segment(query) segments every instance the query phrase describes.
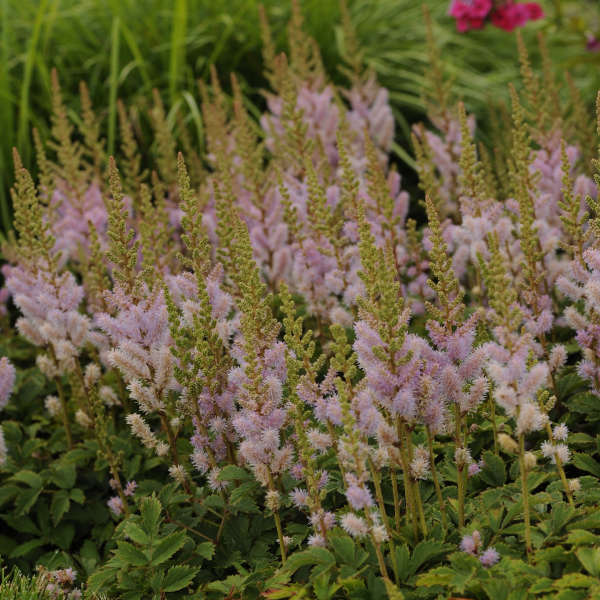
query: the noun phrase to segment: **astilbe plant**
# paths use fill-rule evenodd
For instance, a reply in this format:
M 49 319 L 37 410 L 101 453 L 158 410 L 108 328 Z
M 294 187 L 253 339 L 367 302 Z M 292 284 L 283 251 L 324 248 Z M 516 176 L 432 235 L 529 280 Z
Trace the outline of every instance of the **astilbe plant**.
M 74 460 L 90 451 L 105 478 L 97 485 L 117 527 L 106 534 L 103 565 L 79 560 L 92 588 L 139 598 L 145 593 L 174 594 L 193 587 L 209 597 L 251 589 L 268 597 L 299 597 L 303 588 L 321 598 L 416 594 L 432 598 L 442 588 L 492 595 L 495 563 L 508 570 L 534 595 L 532 577 L 560 577 L 544 567 L 546 539 L 577 517 L 581 528 L 600 528 L 591 515 L 595 501 L 581 491 L 578 468 L 598 475 L 600 465 L 572 456 L 567 388 L 573 384 L 599 397 L 600 229 L 598 222 L 599 163 L 585 164 L 583 109 L 565 110 L 547 63 L 540 79 L 519 42 L 524 94 L 513 89 L 511 134 L 496 139 L 494 159 L 476 141 L 475 118 L 453 99 L 429 26 L 428 102 L 432 127 L 415 126 L 413 137 L 428 224 L 422 227 L 408 216 L 412 205 L 388 156 L 395 129 L 387 93 L 363 64 L 345 4 L 342 11 L 349 89 L 340 89 L 327 79 L 315 41 L 303 32 L 301 8 L 293 2 L 289 55 L 276 53 L 267 21 L 263 18 L 264 58 L 269 85 L 265 113 L 258 123 L 248 113 L 236 78 L 229 99 L 213 70 L 211 87 L 201 86 L 207 153 L 200 157 L 172 133 L 158 91 L 150 115 L 156 138 L 156 171 L 143 171 L 136 153 L 138 139 L 126 108 L 119 104 L 122 156 L 107 158 L 97 121 L 83 85 L 81 131 L 75 135 L 53 74 L 54 116 L 50 156 L 36 135 L 40 178 L 37 186 L 15 153 L 15 234 L 5 246 L 5 291 L 19 313 L 12 329 L 36 349 L 37 368 L 47 379 L 47 407 L 58 450 Z M 18 481 L 38 484 L 32 471 L 19 471 L 20 453 L 0 433 L 0 463 Z M 0 409 L 7 405 L 18 371 L 5 356 L 0 362 Z M 427 560 L 447 558 L 457 572 L 476 571 L 484 583 L 452 580 L 445 565 L 423 574 Z M 577 555 L 590 575 L 587 590 L 597 584 L 584 537 L 571 535 L 560 543 L 583 544 Z M 261 538 L 243 558 L 235 548 L 245 536 Z M 302 565 L 327 565 L 302 574 Z M 574 438 L 589 444 L 587 429 Z

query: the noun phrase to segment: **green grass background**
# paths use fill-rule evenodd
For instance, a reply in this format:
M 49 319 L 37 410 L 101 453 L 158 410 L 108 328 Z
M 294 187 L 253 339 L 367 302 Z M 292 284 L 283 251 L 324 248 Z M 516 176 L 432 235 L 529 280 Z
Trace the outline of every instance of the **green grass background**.
M 257 0 L 0 0 L 0 228 L 6 231 L 10 225 L 9 189 L 12 179 L 11 147 L 17 146 L 27 167 L 35 168 L 31 129 L 36 126 L 44 139 L 48 137 L 50 106 L 50 71 L 57 67 L 64 96 L 74 121 L 78 119 L 78 81 L 87 81 L 96 112 L 101 116 L 109 149 L 116 147 L 116 102 L 118 98 L 143 110 L 156 87 L 167 105 L 171 124 L 182 118 L 201 140 L 202 128 L 195 80 L 207 78 L 211 63 L 216 66 L 224 83 L 232 70 L 240 75 L 250 107 L 259 112 L 262 108 L 261 44 Z M 351 14 L 368 62 L 378 73 L 381 83 L 389 88 L 398 127 L 396 157 L 408 172 L 411 166 L 409 135 L 411 124 L 424 118 L 422 96 L 427 58 L 421 0 L 349 0 Z M 458 96 L 462 97 L 481 123 L 485 123 L 488 106 L 506 96 L 507 83 L 518 78 L 515 36 L 491 27 L 464 35 L 456 33 L 453 20 L 447 16 L 448 0 L 426 0 L 435 22 L 435 36 Z M 599 29 L 597 0 L 562 0 L 562 20 L 555 19 L 555 0 L 541 0 L 548 17 L 540 22 L 528 25 L 523 32 L 530 48 L 534 49 L 534 38 L 539 29 L 545 32 L 557 72 L 572 71 L 590 107 L 600 83 L 600 55 L 586 51 L 582 33 Z M 327 69 L 333 79 L 342 80 L 337 67 L 342 43 L 337 0 L 301 0 L 308 31 L 319 41 Z M 287 1 L 263 0 L 279 47 L 285 49 L 285 26 L 290 12 Z

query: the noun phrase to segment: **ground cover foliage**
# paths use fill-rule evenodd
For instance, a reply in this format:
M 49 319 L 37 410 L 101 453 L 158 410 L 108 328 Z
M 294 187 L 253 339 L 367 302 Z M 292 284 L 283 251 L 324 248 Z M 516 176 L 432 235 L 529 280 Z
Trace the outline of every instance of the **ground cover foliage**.
M 598 126 L 574 84 L 555 77 L 543 36 L 537 41 L 541 64 L 532 64 L 524 40 L 517 36 L 522 76 L 510 90 L 511 104 L 491 129 L 489 146 L 476 144 L 477 123 L 453 89 L 426 10 L 422 18 L 429 33 L 427 83 L 423 97 L 430 121 L 411 129 L 421 190 L 409 196 L 390 160 L 395 124 L 388 93 L 365 63 L 349 14 L 342 9 L 345 84 L 334 85 L 325 71 L 317 43 L 306 33 L 299 5 L 293 4 L 286 54 L 278 54 L 266 17 L 262 21 L 267 110 L 257 119 L 250 115 L 235 76 L 228 96 L 215 69 L 199 93 L 206 147 L 201 151 L 185 127 L 173 138 L 160 93 L 154 92 L 149 117 L 154 133 L 152 170 L 142 165 L 134 111 L 120 104 L 116 158 L 112 158 L 85 84 L 81 89 L 82 112 L 76 119 L 65 107 L 57 72 L 52 72 L 52 138 L 46 145 L 35 132 L 38 177 L 34 181 L 15 150 L 14 231 L 5 245 L 0 381 L 1 432 L 0 555 L 5 569 L 21 570 L 3 587 L 15 597 L 202 598 L 596 598 L 600 592 L 599 375 L 600 252 Z M 415 204 L 428 216 L 423 227 L 409 216 Z

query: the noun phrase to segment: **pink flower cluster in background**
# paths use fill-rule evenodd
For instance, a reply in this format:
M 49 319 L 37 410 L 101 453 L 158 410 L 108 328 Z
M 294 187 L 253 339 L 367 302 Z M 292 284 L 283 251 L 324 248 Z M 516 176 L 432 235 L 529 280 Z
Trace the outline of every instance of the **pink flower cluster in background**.
M 537 2 L 515 2 L 511 0 L 499 3 L 495 3 L 490 0 L 452 0 L 450 7 L 449 14 L 456 19 L 457 28 L 459 32 L 465 32 L 471 29 L 479 29 L 484 27 L 487 22 L 491 22 L 495 26 L 507 31 L 511 31 L 524 25 L 529 21 L 537 20 L 545 16 L 541 7 Z

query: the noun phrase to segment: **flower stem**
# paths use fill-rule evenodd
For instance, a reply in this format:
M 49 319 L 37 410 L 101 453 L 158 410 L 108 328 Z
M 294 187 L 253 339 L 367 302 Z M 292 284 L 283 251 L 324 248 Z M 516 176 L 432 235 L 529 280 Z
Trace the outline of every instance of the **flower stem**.
M 61 408 L 61 414 L 66 436 L 69 449 L 73 449 L 73 439 L 68 416 L 66 400 L 63 387 L 61 382 L 59 376 L 55 376 L 55 382 L 60 400 Z
M 531 539 L 531 529 L 530 518 L 529 501 L 527 485 L 527 472 L 525 468 L 524 451 L 524 434 L 520 434 L 519 439 L 519 463 L 521 474 L 521 480 L 523 503 L 525 530 L 526 553 L 527 553 L 528 562 L 531 562 L 531 556 L 533 551 Z
M 273 511 L 274 518 L 279 540 L 280 550 L 282 559 L 282 563 L 285 563 L 286 559 L 286 554 L 285 543 L 284 539 L 279 511 Z
M 392 487 L 394 502 L 394 517 L 395 521 L 396 531 L 399 531 L 401 519 L 400 512 L 400 500 L 399 495 L 398 482 L 396 472 L 392 466 L 391 471 L 391 479 Z
M 427 432 L 428 446 L 432 477 L 433 480 L 437 498 L 439 504 L 442 524 L 445 531 L 447 528 L 447 520 L 445 508 L 445 504 L 435 465 L 435 457 L 433 447 L 433 437 L 430 429 L 429 427 L 425 428 Z

